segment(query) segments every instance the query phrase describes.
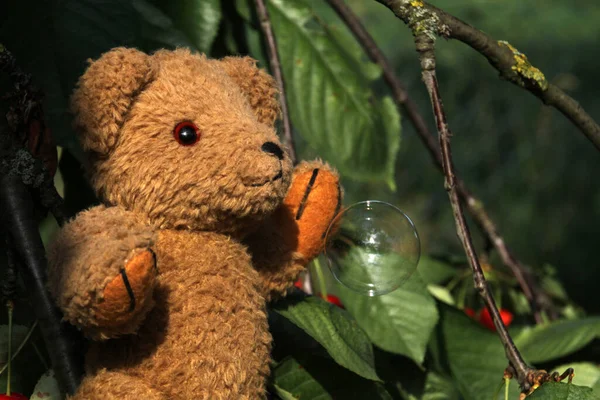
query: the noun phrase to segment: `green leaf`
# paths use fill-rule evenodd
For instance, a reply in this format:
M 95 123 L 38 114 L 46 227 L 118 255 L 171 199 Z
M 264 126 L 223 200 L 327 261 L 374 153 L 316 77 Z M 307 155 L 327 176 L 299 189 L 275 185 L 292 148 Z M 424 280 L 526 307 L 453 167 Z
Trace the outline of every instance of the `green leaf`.
M 455 305 L 454 299 L 450 291 L 444 287 L 436 285 L 430 284 L 426 286 L 430 294 L 439 301 L 440 301 L 449 305 Z
M 361 181 L 378 181 L 387 183 L 390 188 L 395 188 L 394 178 L 395 160 L 400 144 L 400 117 L 393 102 L 389 97 L 379 101 L 371 88 L 371 75 L 367 76 L 363 73 L 366 68 L 356 68 L 357 63 L 366 62 L 358 60 L 352 55 L 353 50 L 347 48 L 329 32 L 323 22 L 314 17 L 312 9 L 302 0 L 270 0 L 269 10 L 279 49 L 293 124 L 305 141 L 323 157 L 333 164 L 343 175 Z
M 157 6 L 146 0 L 132 0 L 131 4 L 139 14 L 139 18 L 142 24 L 140 38 L 144 40 L 144 47 L 149 48 L 168 48 L 187 47 L 192 49 L 196 48 L 193 42 L 178 28 L 179 24 Z
M 572 353 L 582 348 L 588 344 L 593 340 L 600 337 L 600 317 L 589 317 L 576 320 L 567 320 L 555 322 L 545 325 L 525 329 L 520 332 L 518 336 L 514 338 L 515 343 L 526 360 L 533 363 L 543 362 L 558 358 Z
M 272 374 L 276 387 L 284 391 L 284 395 L 291 395 L 292 397 L 281 397 L 285 400 L 290 399 L 298 399 L 307 400 L 316 399 L 320 400 L 353 398 L 362 399 L 380 399 L 391 400 L 392 398 L 379 383 L 360 378 L 330 361 L 325 359 L 319 359 L 315 357 L 298 359 L 288 357 L 277 365 Z
M 542 289 L 546 293 L 553 297 L 564 301 L 568 301 L 568 296 L 562 284 L 559 280 L 552 276 L 544 276 L 541 281 L 541 285 Z
M 425 283 L 438 285 L 455 276 L 459 271 L 455 268 L 443 262 L 427 256 L 423 256 L 419 261 L 418 269 L 422 279 Z
M 68 111 L 68 100 L 77 80 L 84 70 L 87 58 L 96 58 L 102 53 L 116 46 L 140 46 L 142 22 L 131 1 L 111 0 L 65 0 L 61 1 L 6 2 L 6 12 L 0 15 L 0 35 L 5 46 L 14 53 L 21 67 L 32 74 L 36 85 L 43 91 L 45 115 L 55 141 L 81 159 L 82 153 L 71 127 L 72 117 Z
M 433 372 L 429 372 L 426 377 L 425 390 L 422 400 L 460 400 L 461 398 L 460 393 L 453 382 L 449 378 Z
M 360 69 L 362 75 L 364 75 L 368 80 L 373 81 L 379 78 L 382 74 L 382 70 L 380 66 L 372 62 L 368 61 L 368 57 L 365 53 L 360 44 L 355 40 L 353 35 L 348 31 L 340 29 L 338 26 L 330 25 L 322 25 L 323 27 L 332 38 L 339 43 L 339 46 L 343 48 L 349 57 L 349 61 L 354 63 L 355 68 Z
M 575 373 L 572 383 L 581 386 L 586 386 L 592 388 L 600 394 L 600 367 L 591 363 L 582 362 L 584 363 L 579 363 L 567 364 L 560 366 L 554 367 L 553 370 L 562 373 L 569 368 L 573 368 Z
M 299 399 L 287 391 L 277 385 L 273 385 L 273 388 L 276 395 L 282 400 L 299 400 Z
M 62 400 L 63 398 L 61 393 L 57 382 L 54 375 L 54 371 L 50 369 L 42 376 L 35 387 L 32 395 L 30 400 Z
M 182 21 L 173 21 L 172 17 L 147 0 L 63 0 L 59 1 L 7 2 L 0 17 L 0 36 L 4 45 L 15 54 L 20 67 L 33 74 L 35 84 L 41 88 L 44 94 L 45 115 L 55 141 L 81 160 L 83 155 L 71 126 L 72 117 L 68 111 L 69 98 L 77 80 L 84 71 L 87 58 L 96 59 L 103 53 L 117 46 L 137 47 L 143 50 L 151 51 L 161 47 L 185 47 L 208 49 L 218 29 L 220 18 L 219 0 L 191 0 L 167 2 L 174 7 L 182 6 L 184 16 L 174 12 Z M 184 33 L 181 29 L 190 29 Z
M 524 315 L 531 313 L 531 309 L 529 301 L 520 289 L 516 289 L 510 288 L 507 292 L 509 298 L 512 303 L 510 309 L 512 309 L 515 314 L 519 314 Z
M 222 17 L 220 0 L 181 0 L 175 1 L 165 0 L 161 0 L 160 5 L 163 10 L 169 15 L 178 28 L 182 30 L 189 39 L 193 46 L 202 52 L 208 53 L 218 32 L 219 27 Z
M 375 370 L 372 346 L 366 334 L 349 315 L 347 312 L 316 297 L 307 297 L 302 301 L 288 300 L 279 303 L 275 306 L 274 311 L 286 318 L 299 327 L 323 346 L 334 360 L 342 366 L 368 379 L 379 380 Z
M 599 398 L 597 394 L 595 394 L 591 388 L 578 386 L 572 384 L 552 382 L 549 382 L 544 384 L 533 392 L 527 399 L 535 400 L 537 399 L 542 400 L 596 400 Z
M 400 288 L 393 292 L 382 296 L 370 297 L 358 294 L 340 286 L 340 294 L 343 303 L 367 334 L 373 343 L 384 350 L 397 354 L 405 355 L 419 364 L 423 363 L 426 347 L 430 336 L 438 320 L 438 314 L 434 299 L 428 292 L 418 273 L 414 273 Z
M 508 364 L 503 347 L 497 335 L 484 328 L 461 312 L 447 306 L 441 305 L 440 309 L 442 313 L 442 341 L 447 353 L 447 359 L 451 372 L 460 391 L 466 400 L 490 399 L 503 380 L 503 373 Z M 519 392 L 517 384 L 513 381 L 510 386 L 511 394 L 509 398 L 517 398 Z

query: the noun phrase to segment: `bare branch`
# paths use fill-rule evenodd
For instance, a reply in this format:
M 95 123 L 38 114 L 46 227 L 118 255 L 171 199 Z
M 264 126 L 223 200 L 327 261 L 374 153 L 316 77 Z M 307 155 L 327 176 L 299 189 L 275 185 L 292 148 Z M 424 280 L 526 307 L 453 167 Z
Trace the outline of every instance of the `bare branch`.
M 443 167 L 442 158 L 435 140 L 415 104 L 410 98 L 387 59 L 374 40 L 364 27 L 358 18 L 346 4 L 343 0 L 327 0 L 329 4 L 351 31 L 371 59 L 382 68 L 383 76 L 392 91 L 397 105 L 403 109 L 403 115 L 408 116 L 416 131 L 439 170 L 443 174 Z M 552 315 L 551 301 L 538 286 L 530 271 L 525 268 L 511 253 L 493 221 L 484 208 L 483 203 L 472 194 L 461 179 L 456 176 L 456 187 L 460 197 L 470 213 L 491 244 L 496 248 L 503 262 L 512 272 L 529 302 L 537 323 L 542 321 L 539 310 L 549 308 Z
M 500 338 L 504 346 L 506 355 L 511 367 L 514 371 L 523 391 L 527 391 L 530 389 L 527 376 L 530 369 L 524 361 L 514 343 L 502 321 L 501 317 L 487 283 L 472 242 L 469 230 L 458 195 L 455 173 L 452 158 L 450 141 L 452 135 L 449 128 L 438 89 L 435 66 L 434 40 L 425 34 L 415 34 L 415 43 L 420 59 L 423 80 L 429 94 L 438 130 L 445 181 L 445 187 L 449 196 L 456 224 L 458 236 L 462 244 L 473 272 L 474 285 L 489 310 Z
M 40 205 L 51 210 L 59 222 L 66 218 L 62 208 L 62 200 L 54 187 L 53 181 L 48 171 L 40 160 L 34 158 L 19 139 L 21 131 L 13 129 L 4 114 L 12 115 L 3 111 L 0 120 L 0 218 L 2 229 L 10 239 L 9 257 L 25 284 L 35 313 L 62 392 L 69 394 L 75 393 L 83 372 L 83 361 L 81 347 L 81 335 L 75 328 L 62 320 L 62 315 L 54 303 L 46 286 L 46 276 L 47 266 L 45 251 L 38 227 L 40 212 Z M 15 80 L 16 99 L 29 99 L 33 90 L 29 83 L 31 78 L 17 67 L 14 57 L 0 45 L 0 72 L 7 71 L 11 78 Z M 13 125 L 17 129 L 25 125 L 24 116 L 12 113 Z M 10 295 L 12 287 L 5 291 Z
M 5 73 L 9 76 L 15 89 L 14 91 L 4 95 L 10 106 L 6 116 L 6 124 L 2 124 L 0 131 L 2 147 L 0 151 L 10 153 L 18 161 L 13 168 L 20 168 L 28 173 L 22 175 L 34 188 L 42 205 L 52 213 L 60 227 L 64 224 L 68 217 L 64 209 L 63 200 L 54 185 L 53 177 L 57 167 L 57 156 L 56 147 L 51 138 L 50 130 L 46 128 L 42 104 L 42 92 L 33 85 L 31 75 L 21 69 L 12 53 L 0 44 L 0 72 Z
M 275 37 L 270 21 L 269 15 L 264 0 L 254 0 L 262 31 L 267 45 L 270 67 L 279 87 L 283 129 L 284 141 L 284 145 L 287 147 L 288 153 L 294 164 L 297 158 L 290 120 L 287 99 L 286 95 L 283 75 Z
M 390 9 L 396 16 L 402 20 L 415 32 L 421 32 L 431 37 L 438 36 L 463 42 L 484 56 L 503 78 L 527 90 L 536 96 L 545 104 L 554 107 L 564 115 L 600 150 L 600 126 L 576 101 L 559 88 L 546 80 L 544 74 L 530 63 L 525 55 L 521 53 L 507 42 L 495 40 L 489 36 L 455 17 L 421 0 L 376 0 Z

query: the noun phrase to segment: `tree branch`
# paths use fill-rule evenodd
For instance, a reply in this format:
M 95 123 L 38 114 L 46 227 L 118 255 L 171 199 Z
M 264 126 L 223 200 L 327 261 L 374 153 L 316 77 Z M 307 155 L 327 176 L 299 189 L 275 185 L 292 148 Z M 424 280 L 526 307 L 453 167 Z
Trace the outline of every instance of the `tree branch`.
M 10 100 L 19 99 L 24 100 L 28 104 L 12 104 L 6 118 L 0 118 L 0 221 L 12 247 L 9 251 L 10 260 L 25 283 L 49 353 L 61 391 L 68 394 L 74 393 L 83 374 L 83 351 L 81 347 L 81 336 L 74 326 L 62 321 L 62 315 L 53 302 L 46 286 L 46 256 L 38 225 L 40 216 L 45 215 L 49 207 L 60 224 L 66 218 L 62 210 L 62 199 L 56 191 L 50 174 L 43 164 L 24 148 L 23 138 L 32 139 L 30 131 L 22 132 L 28 125 L 27 115 L 20 110 L 39 106 L 32 93 L 32 88 L 29 84 L 31 77 L 18 69 L 12 55 L 0 45 L 0 72 L 7 70 L 14 81 L 16 91 Z M 4 290 L 8 296 L 15 289 L 7 286 Z M 35 134 L 46 134 L 45 129 L 39 129 Z M 42 147 L 49 145 L 47 141 Z M 41 117 L 41 113 L 35 117 Z
M 449 196 L 457 229 L 458 236 L 462 244 L 473 272 L 474 285 L 487 306 L 504 347 L 507 358 L 523 390 L 528 392 L 529 388 L 527 381 L 527 376 L 530 369 L 524 361 L 504 325 L 486 280 L 471 239 L 470 232 L 463 213 L 462 206 L 459 200 L 456 182 L 456 176 L 453 165 L 450 142 L 451 134 L 446 118 L 439 92 L 435 67 L 434 40 L 425 34 L 415 34 L 415 44 L 418 52 L 422 70 L 422 77 L 429 95 L 438 130 L 445 181 L 445 187 Z
M 434 163 L 443 175 L 443 167 L 442 158 L 435 140 L 415 104 L 408 95 L 403 85 L 395 74 L 391 65 L 374 40 L 364 27 L 358 18 L 346 4 L 343 0 L 326 0 L 354 35 L 372 61 L 379 65 L 382 69 L 384 79 L 390 88 L 397 104 L 412 123 L 419 137 L 427 149 Z M 484 208 L 483 203 L 472 194 L 461 179 L 456 176 L 456 187 L 460 197 L 477 224 L 489 241 L 497 250 L 503 262 L 512 272 L 529 302 L 536 320 L 539 324 L 542 320 L 539 310 L 547 309 L 553 315 L 551 300 L 547 296 L 538 286 L 531 272 L 522 265 L 511 253 L 493 221 Z
M 19 176 L 1 173 L 0 178 L 0 210 L 2 210 L 2 221 L 16 248 L 18 257 L 22 260 L 24 267 L 20 273 L 28 289 L 43 335 L 45 343 L 52 360 L 52 364 L 63 393 L 73 394 L 76 389 L 83 374 L 83 351 L 78 346 L 81 337 L 74 327 L 65 322 L 61 322 L 62 316 L 52 300 L 46 287 L 46 273 L 47 267 L 44 247 L 38 231 L 38 224 L 34 214 L 34 206 L 30 192 Z
M 64 208 L 63 200 L 54 185 L 53 177 L 57 167 L 57 160 L 56 147 L 52 140 L 50 131 L 45 125 L 42 103 L 43 95 L 33 84 L 31 75 L 22 70 L 17 64 L 16 60 L 12 54 L 0 44 L 0 72 L 6 72 L 10 77 L 15 90 L 5 95 L 5 99 L 11 104 L 6 115 L 6 122 L 12 133 L 6 132 L 6 136 L 1 139 L 4 146 L 12 147 L 11 153 L 16 156 L 15 163 L 11 168 L 20 169 L 20 174 L 37 192 L 37 198 L 43 207 L 53 214 L 59 226 L 63 225 L 68 218 Z
M 264 0 L 254 0 L 256 10 L 267 46 L 268 53 L 271 72 L 272 72 L 279 87 L 283 129 L 284 143 L 287 149 L 292 162 L 296 163 L 296 152 L 290 119 L 283 75 L 278 51 L 275 36 L 270 21 L 269 15 Z
M 505 41 L 496 41 L 489 36 L 455 17 L 421 0 L 376 0 L 390 9 L 396 16 L 402 20 L 415 32 L 424 34 L 430 37 L 440 36 L 445 38 L 458 40 L 466 44 L 484 56 L 503 78 L 529 91 L 541 100 L 544 104 L 554 107 L 564 115 L 600 150 L 600 127 L 588 113 L 576 101 L 555 85 L 547 81 L 543 73 L 529 62 L 526 56 Z

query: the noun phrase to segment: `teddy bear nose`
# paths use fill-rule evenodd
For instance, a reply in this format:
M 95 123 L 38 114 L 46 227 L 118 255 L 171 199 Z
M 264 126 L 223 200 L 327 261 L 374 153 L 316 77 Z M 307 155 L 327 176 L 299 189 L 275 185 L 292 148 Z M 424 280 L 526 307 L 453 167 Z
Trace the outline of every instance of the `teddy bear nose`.
M 284 159 L 284 155 L 282 149 L 276 143 L 272 142 L 266 142 L 261 146 L 261 150 L 267 153 L 274 155 L 280 160 Z

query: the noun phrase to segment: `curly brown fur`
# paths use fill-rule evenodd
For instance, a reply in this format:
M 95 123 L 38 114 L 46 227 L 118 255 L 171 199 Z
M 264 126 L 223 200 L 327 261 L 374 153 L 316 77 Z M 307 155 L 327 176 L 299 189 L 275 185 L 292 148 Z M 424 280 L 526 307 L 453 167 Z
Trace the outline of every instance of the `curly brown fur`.
M 80 81 L 72 102 L 78 131 L 90 158 L 90 178 L 99 197 L 111 207 L 99 207 L 83 213 L 62 230 L 50 252 L 50 288 L 67 318 L 95 339 L 114 338 L 95 342 L 87 357 L 88 375 L 74 399 L 264 399 L 271 343 L 265 308 L 266 300 L 284 293 L 297 274 L 322 246 L 322 231 L 337 208 L 338 177 L 321 163 L 303 164 L 294 172 L 288 155 L 282 152 L 272 124 L 279 111 L 273 80 L 249 59 L 233 58 L 215 61 L 186 50 L 161 51 L 149 56 L 134 50 L 115 49 L 93 63 Z M 184 147 L 174 138 L 173 129 L 181 121 L 191 121 L 198 127 L 200 141 Z M 322 171 L 311 187 L 307 202 L 303 195 L 315 167 Z M 302 201 L 305 215 L 299 220 L 294 217 Z M 150 249 L 155 251 L 158 269 L 152 268 Z M 128 286 L 120 272 L 130 277 Z M 253 239 L 241 241 L 254 231 Z
M 137 95 L 155 76 L 156 70 L 150 57 L 146 54 L 135 49 L 117 48 L 105 54 L 99 62 L 93 62 L 89 59 L 90 65 L 85 75 L 81 77 L 78 83 L 78 89 L 71 98 L 71 109 L 76 117 L 74 123 L 77 130 L 86 132 L 80 138 L 84 150 L 95 153 L 99 156 L 105 156 L 117 144 L 119 132 Z
M 160 271 L 159 284 L 155 291 L 155 306 L 136 335 L 116 341 L 98 342 L 88 358 L 88 364 L 102 366 L 129 376 L 143 376 L 146 382 L 170 399 L 257 399 L 265 396 L 265 381 L 269 371 L 268 365 L 271 337 L 268 330 L 264 300 L 259 292 L 259 276 L 252 266 L 249 255 L 244 246 L 222 234 L 166 230 L 162 230 L 156 246 Z
M 105 299 L 104 288 L 116 278 L 121 279 L 120 270 L 125 267 L 129 259 L 137 253 L 154 246 L 155 234 L 152 229 L 143 223 L 143 218 L 117 207 L 98 206 L 80 214 L 77 218 L 63 227 L 48 250 L 49 269 L 48 282 L 49 289 L 69 322 L 83 330 L 87 336 L 96 339 L 104 339 L 134 332 L 142 321 L 152 304 L 151 296 L 145 299 L 138 295 L 137 307 L 117 324 L 112 323 L 108 325 L 99 320 L 97 314 Z
M 304 270 L 306 264 L 322 251 L 325 243 L 325 233 L 340 207 L 342 199 L 337 173 L 326 164 L 318 161 L 300 163 L 295 169 L 292 185 L 282 205 L 262 224 L 260 229 L 245 239 L 253 256 L 253 262 L 261 277 L 263 284 L 263 294 L 267 300 L 275 299 L 285 294 L 290 287 L 290 283 L 296 280 L 300 272 Z
M 278 93 L 277 86 L 275 80 L 264 71 L 256 67 L 257 62 L 249 57 L 227 57 L 219 61 L 221 66 L 242 90 L 256 114 L 259 122 L 272 126 L 280 114 L 281 110 L 280 104 L 276 97 Z
M 92 184 L 99 194 L 108 204 L 116 204 L 148 216 L 157 228 L 217 230 L 239 235 L 255 226 L 264 214 L 273 211 L 287 191 L 291 176 L 291 163 L 287 154 L 282 161 L 260 149 L 265 142 L 279 143 L 273 128 L 259 122 L 244 93 L 219 62 L 184 50 L 177 50 L 173 52 L 161 51 L 151 57 L 158 70 L 155 79 L 139 94 L 120 130 L 118 143 L 108 158 L 97 159 L 93 167 Z M 201 138 L 195 145 L 183 147 L 173 139 L 173 129 L 180 121 L 192 121 L 200 130 Z M 84 136 L 98 127 L 84 127 Z M 82 83 L 94 80 L 82 78 Z
M 93 376 L 85 377 L 82 382 L 75 397 L 67 397 L 67 400 L 72 400 L 76 398 L 81 399 L 127 400 L 164 400 L 163 394 L 149 386 L 141 379 L 118 372 L 110 371 L 103 369 Z

